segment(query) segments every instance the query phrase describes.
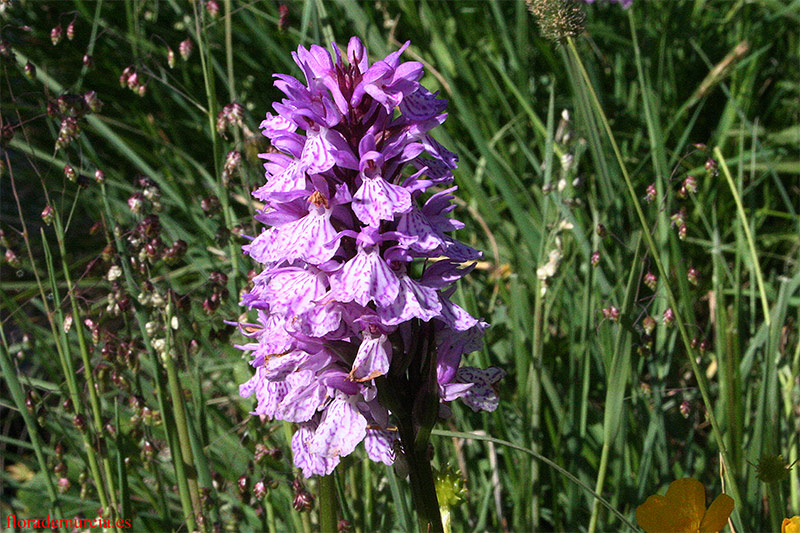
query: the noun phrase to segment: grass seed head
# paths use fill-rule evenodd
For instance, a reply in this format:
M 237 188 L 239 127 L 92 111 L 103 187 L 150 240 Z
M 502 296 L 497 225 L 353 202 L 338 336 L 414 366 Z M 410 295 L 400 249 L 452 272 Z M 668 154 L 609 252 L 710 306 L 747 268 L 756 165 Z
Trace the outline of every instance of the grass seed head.
M 529 10 L 535 17 L 539 25 L 542 35 L 547 39 L 558 42 L 581 34 L 585 27 L 586 15 L 580 3 L 575 0 L 526 0 Z

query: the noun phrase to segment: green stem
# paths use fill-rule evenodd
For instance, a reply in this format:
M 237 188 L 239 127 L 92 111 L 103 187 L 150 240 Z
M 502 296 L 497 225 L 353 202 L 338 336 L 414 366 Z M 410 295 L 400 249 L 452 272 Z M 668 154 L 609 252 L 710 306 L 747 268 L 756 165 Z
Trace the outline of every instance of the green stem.
M 781 497 L 780 482 L 766 483 L 767 493 L 767 498 L 769 509 L 769 520 L 772 525 L 773 530 L 777 531 L 785 515 L 786 507 L 785 499 Z
M 406 443 L 413 442 L 415 435 L 413 428 L 406 424 L 401 424 L 400 429 L 401 441 L 405 450 L 403 454 L 408 464 L 409 470 L 409 477 L 414 505 L 416 509 L 419 529 L 420 533 L 427 533 L 431 532 L 442 533 L 443 529 L 430 461 L 427 456 L 427 445 L 421 453 L 415 449 L 408 450 Z
M 542 396 L 541 378 L 543 347 L 542 329 L 543 317 L 543 300 L 541 292 L 542 282 L 537 278 L 534 288 L 533 343 L 533 349 L 532 372 L 529 378 L 531 385 L 530 391 L 531 413 L 530 427 L 531 445 L 535 451 L 540 452 Z M 540 475 L 538 462 L 533 461 L 531 465 L 531 517 L 533 530 L 539 530 L 539 507 L 538 488 Z M 540 262 L 544 254 L 544 246 L 539 256 Z
M 602 447 L 600 464 L 598 470 L 598 476 L 596 481 L 595 492 L 598 494 L 602 494 L 607 470 L 608 461 L 610 454 L 610 444 L 607 438 L 605 440 Z M 591 516 L 588 529 L 588 533 L 594 533 L 596 530 L 597 523 L 599 516 L 600 507 L 598 499 L 593 501 Z
M 320 477 L 318 482 L 319 500 L 319 523 L 321 533 L 333 533 L 337 531 L 338 520 L 337 517 L 337 498 L 334 474 Z
M 84 408 L 75 378 L 76 374 L 72 360 L 67 337 L 61 334 L 54 321 L 54 312 L 50 310 L 44 290 L 37 273 L 36 276 L 41 296 L 41 300 L 44 304 L 51 330 L 54 339 L 58 339 L 55 344 L 59 357 L 59 361 L 67 382 L 68 389 L 76 414 L 82 414 Z M 87 455 L 87 459 L 101 506 L 105 508 L 108 504 L 108 498 L 106 494 L 106 490 L 93 444 L 87 431 L 80 432 Z M 55 271 L 51 251 L 43 229 L 40 232 L 50 285 L 54 301 L 61 302 L 55 276 Z M 63 323 L 64 318 L 60 306 L 56 306 L 55 310 L 59 323 Z
M 172 342 L 171 335 L 171 308 L 172 302 L 167 303 L 165 315 L 166 345 L 163 359 L 167 372 L 168 384 L 173 405 L 174 416 L 177 429 L 177 435 L 186 474 L 187 487 L 195 517 L 200 517 L 202 512 L 197 479 L 197 470 L 194 464 L 194 458 L 189 435 L 185 407 L 183 399 L 183 392 L 179 384 L 176 368 L 171 353 Z M 201 525 L 201 530 L 205 532 L 205 526 Z
M 33 268 L 32 270 L 50 328 L 58 355 L 61 368 L 67 382 L 68 390 L 76 412 L 80 414 L 82 407 L 71 360 L 68 355 L 68 344 L 65 337 L 61 337 L 58 329 L 54 320 L 54 314 L 51 310 L 45 292 L 43 283 L 37 268 Z M 16 203 L 26 249 L 31 265 L 36 264 L 30 242 L 29 235 L 16 187 L 13 168 L 6 152 L 5 157 L 6 165 L 9 170 L 9 176 L 12 189 L 12 194 Z M 81 435 L 87 453 L 87 457 L 101 504 L 105 508 L 107 504 L 104 487 L 97 460 L 87 434 L 81 431 Z M 46 261 L 48 268 L 48 276 L 53 296 L 56 302 L 60 301 L 52 260 L 43 229 L 40 230 Z M 44 195 L 51 204 L 45 187 Z M 63 345 L 57 339 L 63 339 Z M 61 314 L 60 307 L 56 310 Z M 63 323 L 63 316 L 59 322 Z M 4 372 L 7 376 L 12 374 Z
M 749 226 L 740 195 L 734 182 L 731 175 L 725 159 L 720 151 L 719 147 L 714 147 L 714 157 L 719 163 L 722 173 L 725 177 L 735 201 L 738 213 L 747 241 L 753 267 L 755 271 L 762 309 L 766 326 L 769 330 L 771 326 L 771 319 L 768 300 L 766 294 L 763 276 L 758 259 L 754 239 Z
M 100 404 L 94 379 L 93 369 L 90 358 L 89 349 L 85 336 L 85 332 L 75 293 L 75 288 L 69 270 L 64 240 L 65 236 L 58 211 L 53 206 L 54 214 L 54 226 L 62 264 L 62 269 L 67 286 L 68 294 L 71 304 L 73 319 L 79 343 L 79 347 L 89 394 L 89 400 L 98 447 L 101 451 L 101 459 L 110 498 L 112 523 L 116 524 L 117 502 L 116 492 L 113 487 L 111 464 L 107 454 L 103 453 L 104 448 L 101 444 L 104 440 L 103 435 L 104 431 Z M 117 530 L 116 525 L 113 530 Z
M 204 84 L 208 105 L 208 117 L 210 132 L 212 139 L 212 153 L 217 181 L 217 195 L 220 200 L 224 218 L 225 229 L 230 230 L 234 224 L 235 216 L 226 190 L 223 184 L 220 161 L 221 157 L 219 146 L 219 137 L 216 127 L 215 111 L 218 103 L 213 78 L 212 68 L 210 62 L 210 51 L 204 42 L 204 34 L 201 30 L 202 11 L 196 2 L 194 6 L 195 14 L 195 35 L 198 42 L 198 49 L 201 62 Z M 238 298 L 239 252 L 233 238 L 228 238 L 228 250 L 231 262 L 231 272 L 228 283 L 228 290 L 232 297 Z M 229 73 L 233 72 L 232 60 L 228 65 Z M 230 24 L 230 16 L 226 16 L 226 29 Z M 232 96 L 234 89 L 233 85 L 234 80 L 230 79 L 231 86 L 230 88 Z
M 50 508 L 55 516 L 61 520 L 62 516 L 59 501 L 52 478 L 51 469 L 48 468 L 42 449 L 37 423 L 27 409 L 25 403 L 25 397 L 7 348 L 7 344 L 3 329 L 0 326 L 0 369 L 16 406 L 24 421 L 40 468 L 45 477 L 47 491 L 50 501 Z
M 739 495 L 735 465 L 729 457 L 714 409 L 705 375 L 695 359 L 690 337 L 676 298 L 669 284 L 665 283 L 664 288 L 669 303 L 675 315 L 675 321 L 685 348 L 687 357 L 698 385 L 717 445 L 724 463 L 727 480 L 726 486 L 734 499 L 739 505 L 743 501 Z M 569 49 L 592 99 L 592 103 L 608 137 L 624 179 L 630 200 L 637 214 L 650 253 L 662 279 L 669 279 L 669 274 L 666 270 L 657 246 L 653 238 L 633 184 L 606 116 L 571 36 L 568 40 Z M 734 518 L 740 523 L 737 510 L 734 508 Z
M 267 517 L 267 521 L 268 533 L 277 533 L 276 520 L 274 508 L 271 502 L 270 495 L 268 495 L 264 500 L 263 504 L 265 508 Z

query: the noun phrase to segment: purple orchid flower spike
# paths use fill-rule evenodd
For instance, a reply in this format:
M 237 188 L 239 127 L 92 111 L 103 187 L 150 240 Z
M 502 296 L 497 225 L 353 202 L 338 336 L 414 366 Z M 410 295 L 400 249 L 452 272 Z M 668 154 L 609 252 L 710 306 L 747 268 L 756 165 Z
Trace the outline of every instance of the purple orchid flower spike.
M 447 102 L 420 84 L 424 69 L 420 63 L 399 58 L 409 45 L 370 65 L 364 43 L 353 37 L 344 55 L 334 44 L 334 56 L 320 46 L 300 47 L 293 56 L 306 81 L 278 74 L 274 85 L 285 95 L 260 124 L 273 149 L 263 154 L 266 182 L 252 194 L 265 205 L 255 218 L 266 227 L 242 249 L 263 268 L 241 300 L 253 312 L 249 324 L 239 324 L 248 341 L 238 347 L 250 353 L 254 376 L 239 388 L 242 397 L 255 397 L 254 415 L 297 423 L 291 446 L 295 464 L 306 477 L 327 475 L 363 442 L 369 459 L 391 465 L 399 452 L 408 458 L 414 495 L 428 494 L 419 513 L 437 517 L 426 441 L 439 414 L 449 410 L 445 404 L 458 399 L 474 410 L 494 411 L 499 403 L 498 386 L 503 370 L 460 367 L 463 356 L 480 348 L 486 324 L 449 300 L 457 281 L 472 269 L 467 263 L 481 257 L 480 253 L 451 236 L 464 225 L 450 217 L 455 187 L 448 188 L 459 158 L 432 138 L 429 132 L 445 120 Z

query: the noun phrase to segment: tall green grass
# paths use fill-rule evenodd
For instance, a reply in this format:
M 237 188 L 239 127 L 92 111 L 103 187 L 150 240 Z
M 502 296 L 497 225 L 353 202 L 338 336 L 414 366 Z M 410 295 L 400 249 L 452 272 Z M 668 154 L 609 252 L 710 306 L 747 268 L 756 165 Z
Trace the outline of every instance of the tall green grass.
M 710 497 L 724 490 L 737 500 L 732 520 L 738 531 L 776 530 L 783 517 L 800 514 L 797 467 L 782 481 L 767 485 L 758 476 L 762 458 L 781 453 L 787 465 L 798 459 L 800 272 L 799 1 L 638 2 L 628 11 L 603 3 L 588 6 L 587 30 L 571 44 L 545 41 L 522 1 L 350 3 L 345 0 L 290 2 L 283 28 L 278 2 L 220 0 L 216 18 L 201 1 L 16 1 L 2 12 L 6 54 L 0 58 L 0 99 L 3 134 L 0 225 L 6 261 L 1 268 L 0 517 L 95 516 L 101 506 L 113 517 L 131 518 L 135 530 L 203 530 L 310 531 L 318 529 L 318 500 L 310 513 L 295 511 L 289 426 L 249 415 L 253 403 L 237 395 L 251 370 L 233 344 L 242 339 L 225 321 L 239 318 L 238 296 L 254 266 L 239 251 L 243 238 L 258 231 L 249 191 L 264 180 L 257 154 L 268 148 L 257 126 L 279 94 L 272 86 L 272 72 L 299 74 L 288 53 L 298 46 L 360 36 L 375 59 L 411 39 L 406 56 L 426 64 L 424 84 L 451 102 L 439 141 L 459 153 L 457 217 L 466 223 L 458 238 L 485 252 L 485 258 L 459 288 L 458 304 L 491 323 L 483 350 L 467 357 L 468 364 L 503 366 L 509 374 L 500 385 L 501 405 L 495 413 L 475 413 L 454 404 L 455 417 L 434 431 L 434 467 L 456 469 L 468 490 L 464 502 L 452 509 L 453 531 L 622 530 L 633 527 L 636 506 L 680 477 L 699 478 Z M 358 452 L 343 461 L 333 481 L 338 515 L 358 531 L 413 531 L 416 522 L 405 478 Z M 185 240 L 187 254 L 176 264 L 131 262 L 129 236 L 147 213 L 158 211 L 164 247 Z M 48 101 L 94 89 L 104 108 L 80 119 L 81 133 L 68 147 L 54 150 L 60 120 L 47 115 Z M 158 185 L 160 210 L 148 199 L 137 215 L 127 205 L 144 175 Z M 243 105 L 244 124 L 217 133 L 217 114 L 231 101 Z M 146 89 L 142 98 L 117 81 L 130 64 Z M 50 29 L 74 20 L 75 38 L 51 45 Z M 536 273 L 556 249 L 561 255 L 555 275 L 543 281 Z M 242 169 L 223 179 L 228 151 L 243 152 Z M 179 43 L 189 37 L 195 46 L 187 61 L 179 58 Z M 64 178 L 66 163 L 88 182 L 83 187 Z M 698 190 L 681 198 L 680 186 L 691 174 Z M 683 208 L 684 239 L 670 218 Z M 50 204 L 56 219 L 47 226 L 38 214 Z M 647 315 L 658 322 L 652 337 L 642 331 Z M 659 276 L 655 291 L 643 284 L 648 271 Z M 679 318 L 671 328 L 662 322 L 668 308 Z M 178 57 L 173 69 L 166 63 L 168 46 Z M 94 183 L 95 168 L 105 171 L 105 184 Z M 603 317 L 612 306 L 620 312 L 616 322 Z M 23 75 L 28 61 L 37 69 L 31 80 Z M 309 480 L 303 489 L 318 494 L 317 480 Z M 657 198 L 643 199 L 652 183 Z M 121 299 L 127 312 L 111 313 Z

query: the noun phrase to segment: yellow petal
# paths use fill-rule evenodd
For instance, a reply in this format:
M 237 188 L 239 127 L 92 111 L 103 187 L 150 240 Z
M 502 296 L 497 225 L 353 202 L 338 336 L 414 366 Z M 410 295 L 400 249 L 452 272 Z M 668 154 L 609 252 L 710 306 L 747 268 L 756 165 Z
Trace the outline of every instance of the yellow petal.
M 727 523 L 727 521 L 734 507 L 734 500 L 728 495 L 723 493 L 716 498 L 706 512 L 700 525 L 700 529 L 701 533 L 716 533 L 722 530 Z
M 689 522 L 689 527 L 691 531 L 697 531 L 705 513 L 705 490 L 702 484 L 698 481 L 692 478 L 682 478 L 671 483 L 666 494 L 667 504 L 672 508 L 673 512 L 683 515 Z
M 781 527 L 781 533 L 800 533 L 800 516 L 794 516 L 791 518 L 787 518 L 783 520 Z
M 658 495 L 652 495 L 645 502 L 636 509 L 636 520 L 639 526 L 647 533 L 671 533 L 697 531 L 697 527 L 691 530 L 691 518 L 679 509 L 670 504 L 664 496 Z

